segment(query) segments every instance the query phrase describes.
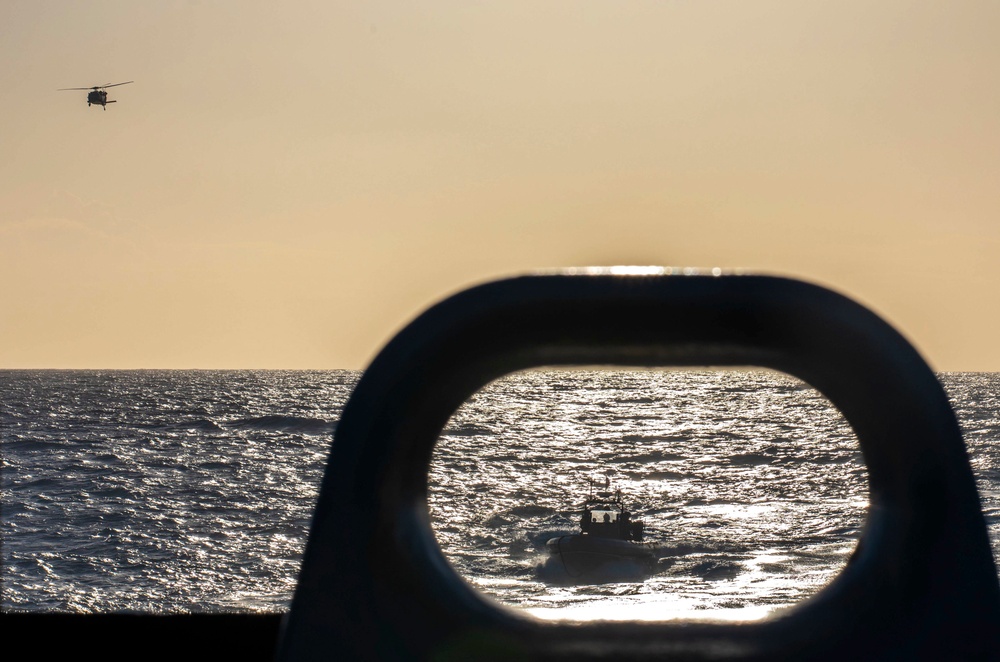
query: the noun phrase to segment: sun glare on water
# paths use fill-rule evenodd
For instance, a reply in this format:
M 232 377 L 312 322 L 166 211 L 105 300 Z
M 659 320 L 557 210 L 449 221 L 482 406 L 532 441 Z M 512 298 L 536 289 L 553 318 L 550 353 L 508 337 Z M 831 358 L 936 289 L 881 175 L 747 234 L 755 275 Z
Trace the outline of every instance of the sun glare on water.
M 855 437 L 840 413 L 820 393 L 792 377 L 766 370 L 566 370 L 534 370 L 507 376 L 478 392 L 455 413 L 436 447 L 431 472 L 429 503 L 438 543 L 455 570 L 487 597 L 545 620 L 693 620 L 756 621 L 797 604 L 831 582 L 854 550 L 864 517 L 867 476 Z M 653 556 L 647 563 L 613 558 L 595 577 L 578 575 L 547 542 L 580 533 L 581 506 L 591 490 L 620 490 L 634 518 L 645 523 L 642 544 Z

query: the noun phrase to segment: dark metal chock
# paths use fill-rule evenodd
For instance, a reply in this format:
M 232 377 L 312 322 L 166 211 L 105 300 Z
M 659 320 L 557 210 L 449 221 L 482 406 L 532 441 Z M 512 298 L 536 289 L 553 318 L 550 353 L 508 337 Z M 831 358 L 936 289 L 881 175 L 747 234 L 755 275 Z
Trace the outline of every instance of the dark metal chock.
M 670 273 L 622 276 L 606 273 L 532 275 L 493 282 L 463 291 L 430 308 L 399 333 L 370 364 L 346 406 L 335 435 L 297 587 L 279 647 L 280 661 L 365 660 L 834 660 L 997 659 L 1000 654 L 1000 588 L 976 488 L 956 418 L 936 376 L 908 342 L 875 314 L 845 297 L 816 285 L 778 277 L 730 275 L 678 275 Z M 567 365 L 668 366 L 759 366 L 783 371 L 814 385 L 840 409 L 856 433 L 869 473 L 870 507 L 857 552 L 840 574 L 814 597 L 769 620 L 738 624 L 692 622 L 580 623 L 546 622 L 498 605 L 468 586 L 445 560 L 430 528 L 427 503 L 428 469 L 434 444 L 451 414 L 479 388 L 504 374 L 533 367 Z

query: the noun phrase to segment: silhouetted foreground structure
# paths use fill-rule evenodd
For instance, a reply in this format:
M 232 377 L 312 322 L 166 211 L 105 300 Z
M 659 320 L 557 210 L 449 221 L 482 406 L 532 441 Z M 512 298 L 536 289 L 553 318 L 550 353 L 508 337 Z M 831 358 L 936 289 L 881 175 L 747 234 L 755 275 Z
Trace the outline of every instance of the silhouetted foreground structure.
M 587 274 L 529 276 L 490 283 L 461 292 L 426 311 L 386 345 L 360 380 L 338 425 L 297 588 L 279 650 L 279 660 L 364 659 L 687 659 L 740 660 L 789 659 L 990 659 L 1000 655 L 1000 590 L 977 494 L 958 425 L 942 386 L 918 354 L 897 332 L 867 309 L 829 290 L 794 280 L 756 276 L 644 275 Z M 427 474 L 433 446 L 452 413 L 479 388 L 509 372 L 540 366 L 609 365 L 622 366 L 757 366 L 782 370 L 815 386 L 841 410 L 858 435 L 870 478 L 870 510 L 857 554 L 843 572 L 814 598 L 769 621 L 742 624 L 543 622 L 491 603 L 456 575 L 436 544 L 427 519 Z
M 1000 659 L 1000 589 L 976 490 L 957 423 L 946 396 L 929 367 L 900 335 L 867 309 L 829 290 L 793 280 L 756 276 L 611 275 L 610 274 L 526 276 L 487 284 L 458 294 L 426 311 L 386 346 L 359 381 L 337 428 L 294 599 L 278 643 L 279 660 L 376 659 L 756 660 L 789 659 L 833 660 Z M 870 511 L 857 552 L 842 573 L 815 597 L 772 620 L 740 624 L 681 623 L 564 623 L 539 621 L 490 602 L 455 574 L 435 542 L 426 512 L 427 475 L 433 446 L 451 414 L 480 387 L 509 372 L 538 366 L 609 365 L 627 366 L 754 365 L 784 371 L 814 385 L 841 410 L 857 434 L 870 476 Z M 58 657 L 117 659 L 167 655 L 190 659 L 267 659 L 274 653 L 278 616 L 2 615 L 3 630 Z

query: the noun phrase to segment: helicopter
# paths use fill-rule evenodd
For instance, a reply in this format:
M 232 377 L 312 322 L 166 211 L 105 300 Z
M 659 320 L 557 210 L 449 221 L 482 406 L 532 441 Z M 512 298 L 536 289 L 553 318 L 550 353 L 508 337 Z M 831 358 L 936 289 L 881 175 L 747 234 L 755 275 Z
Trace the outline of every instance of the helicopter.
M 99 104 L 106 110 L 107 103 L 115 103 L 117 100 L 108 100 L 106 88 L 132 83 L 135 81 L 126 81 L 126 82 L 89 87 L 69 88 L 61 88 L 56 91 L 85 90 L 89 90 L 87 98 L 88 107 L 94 104 Z

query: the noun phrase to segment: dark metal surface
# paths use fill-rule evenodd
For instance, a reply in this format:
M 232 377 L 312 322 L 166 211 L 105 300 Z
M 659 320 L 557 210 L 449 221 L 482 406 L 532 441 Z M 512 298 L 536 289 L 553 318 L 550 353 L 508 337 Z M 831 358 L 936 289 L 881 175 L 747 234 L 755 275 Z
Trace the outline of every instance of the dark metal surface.
M 396 336 L 370 365 L 347 404 L 336 433 L 298 585 L 279 650 L 279 660 L 362 659 L 719 659 L 996 659 L 1000 648 L 1000 590 L 975 486 L 956 419 L 934 374 L 904 339 L 870 311 L 829 290 L 793 280 L 758 276 L 678 276 L 548 275 L 498 281 L 464 291 L 431 308 Z M 843 413 L 858 435 L 870 478 L 870 509 L 857 554 L 847 568 L 823 591 L 783 616 L 756 623 L 545 623 L 493 604 L 460 579 L 442 556 L 429 526 L 426 496 L 431 451 L 450 414 L 481 386 L 507 373 L 531 367 L 558 365 L 676 366 L 699 365 L 752 365 L 777 369 L 803 379 L 822 391 Z
M 180 662 L 221 662 L 235 660 L 242 662 L 267 662 L 273 660 L 282 614 L 194 614 L 172 615 L 139 614 L 3 613 L 0 617 L 0 631 L 4 635 L 5 659 L 70 660 L 74 661 L 95 660 L 102 662 L 135 662 L 141 660 L 176 660 Z

